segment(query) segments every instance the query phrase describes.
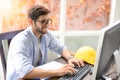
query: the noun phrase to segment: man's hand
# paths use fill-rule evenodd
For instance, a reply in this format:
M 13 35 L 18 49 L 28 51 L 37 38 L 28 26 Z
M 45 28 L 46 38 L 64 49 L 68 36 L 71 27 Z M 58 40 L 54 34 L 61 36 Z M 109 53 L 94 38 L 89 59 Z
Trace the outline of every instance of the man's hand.
M 84 66 L 84 64 L 83 60 L 74 58 L 72 58 L 68 60 L 68 64 L 72 64 L 77 65 L 80 67 L 80 66 Z
M 66 74 L 73 74 L 77 72 L 78 71 L 74 68 L 77 64 L 79 67 L 84 66 L 84 64 L 83 60 L 74 58 L 72 58 L 68 60 L 68 64 L 66 64 L 61 68 L 58 70 L 58 76 L 62 76 Z
M 77 71 L 78 70 L 74 69 L 74 65 L 72 64 L 65 64 L 62 68 L 58 69 L 57 73 L 58 71 L 58 76 L 62 76 L 66 74 L 73 74 L 77 72 Z

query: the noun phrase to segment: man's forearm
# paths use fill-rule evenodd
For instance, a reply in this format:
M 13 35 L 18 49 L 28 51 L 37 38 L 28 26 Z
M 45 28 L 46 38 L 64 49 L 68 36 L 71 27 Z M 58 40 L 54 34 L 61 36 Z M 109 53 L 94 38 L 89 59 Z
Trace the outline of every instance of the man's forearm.
M 68 49 L 64 49 L 62 53 L 62 56 L 67 60 L 71 59 L 72 57 L 73 59 L 73 54 L 71 54 L 71 53 Z
M 54 70 L 46 70 L 35 68 L 33 70 L 26 75 L 25 75 L 24 79 L 28 79 L 39 78 L 45 78 L 54 76 L 58 76 L 58 71 Z

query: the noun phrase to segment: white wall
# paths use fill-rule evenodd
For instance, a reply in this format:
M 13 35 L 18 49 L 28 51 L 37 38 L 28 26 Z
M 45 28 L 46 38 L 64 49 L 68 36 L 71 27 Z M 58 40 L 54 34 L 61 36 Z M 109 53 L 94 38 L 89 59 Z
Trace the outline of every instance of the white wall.
M 111 6 L 111 10 L 110 17 L 109 24 L 113 23 L 119 20 L 120 20 L 120 5 L 119 7 L 120 3 L 120 0 L 111 0 L 111 4 L 112 2 Z

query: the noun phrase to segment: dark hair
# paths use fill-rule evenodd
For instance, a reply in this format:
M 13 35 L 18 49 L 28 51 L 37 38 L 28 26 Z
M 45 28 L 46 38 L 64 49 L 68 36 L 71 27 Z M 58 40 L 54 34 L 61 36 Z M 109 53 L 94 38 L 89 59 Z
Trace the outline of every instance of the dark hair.
M 50 12 L 48 9 L 43 6 L 39 5 L 35 5 L 29 9 L 28 13 L 28 17 L 32 19 L 34 21 L 35 21 L 40 17 L 38 16 L 49 14 Z

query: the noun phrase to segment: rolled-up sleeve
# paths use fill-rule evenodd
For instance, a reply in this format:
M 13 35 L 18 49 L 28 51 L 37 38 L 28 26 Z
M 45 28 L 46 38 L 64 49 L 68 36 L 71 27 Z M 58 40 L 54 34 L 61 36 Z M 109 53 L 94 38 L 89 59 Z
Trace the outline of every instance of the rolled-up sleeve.
M 10 53 L 13 60 L 14 70 L 15 68 L 16 73 L 18 76 L 18 78 L 22 78 L 34 68 L 34 65 L 33 67 L 32 62 L 30 54 L 31 50 L 30 52 L 31 48 L 30 50 L 30 41 L 28 40 L 23 39 L 25 40 L 23 40 L 19 38 L 20 39 L 14 40 L 12 41 L 10 47 L 9 52 L 10 50 L 9 55 Z M 13 44 L 15 45 L 12 45 Z

